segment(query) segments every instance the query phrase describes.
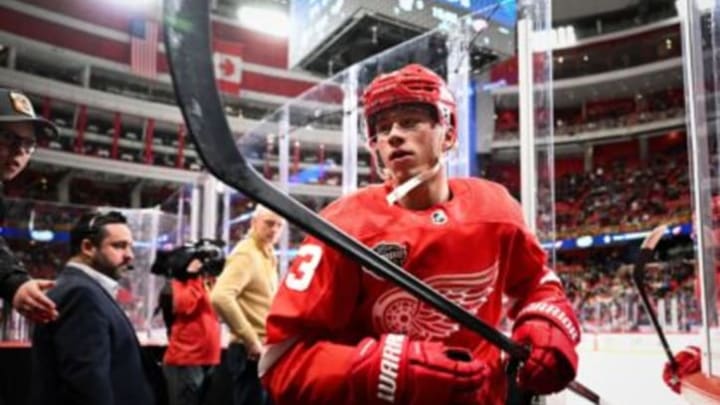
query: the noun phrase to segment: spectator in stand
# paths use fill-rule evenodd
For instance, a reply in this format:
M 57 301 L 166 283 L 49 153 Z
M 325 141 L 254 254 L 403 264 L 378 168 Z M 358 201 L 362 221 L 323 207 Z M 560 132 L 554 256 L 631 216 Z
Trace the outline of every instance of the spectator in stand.
M 40 137 L 52 137 L 57 135 L 58 129 L 48 121 L 37 116 L 30 101 L 23 93 L 0 87 L 0 163 L 3 181 L 9 181 L 15 178 L 27 165 Z M 46 322 L 57 318 L 58 312 L 54 303 L 44 294 L 54 283 L 48 280 L 33 280 L 22 263 L 9 248 L 6 241 L 0 236 L 0 296 L 7 302 L 11 302 L 13 307 L 23 315 L 35 321 Z M 0 185 L 0 222 L 5 218 L 4 202 L 2 196 L 2 189 Z

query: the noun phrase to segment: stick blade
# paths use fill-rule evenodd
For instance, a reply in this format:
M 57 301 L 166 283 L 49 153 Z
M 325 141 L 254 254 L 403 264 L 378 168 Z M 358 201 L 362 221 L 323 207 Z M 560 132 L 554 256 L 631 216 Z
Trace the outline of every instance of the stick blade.
M 645 268 L 647 264 L 653 257 L 655 248 L 664 235 L 668 227 L 665 223 L 654 228 L 642 242 L 632 273 L 633 280 L 638 288 L 643 288 L 645 273 Z
M 667 230 L 668 226 L 665 224 L 661 224 L 653 229 L 644 240 L 641 246 L 641 249 L 648 249 L 653 250 L 664 235 Z

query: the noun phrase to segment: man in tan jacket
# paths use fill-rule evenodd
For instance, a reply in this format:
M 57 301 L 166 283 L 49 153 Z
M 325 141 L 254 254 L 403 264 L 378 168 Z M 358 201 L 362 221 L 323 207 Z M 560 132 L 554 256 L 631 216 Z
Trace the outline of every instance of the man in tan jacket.
M 232 336 L 228 352 L 228 367 L 233 380 L 233 397 L 234 405 L 256 404 L 262 405 L 270 403 L 267 394 L 261 386 L 258 376 L 257 366 L 265 336 L 265 320 L 278 285 L 277 262 L 274 249 L 285 223 L 284 219 L 264 206 L 258 205 L 252 215 L 251 225 L 246 237 L 237 244 L 226 260 L 226 264 L 211 293 L 211 302 L 217 313 L 228 326 Z

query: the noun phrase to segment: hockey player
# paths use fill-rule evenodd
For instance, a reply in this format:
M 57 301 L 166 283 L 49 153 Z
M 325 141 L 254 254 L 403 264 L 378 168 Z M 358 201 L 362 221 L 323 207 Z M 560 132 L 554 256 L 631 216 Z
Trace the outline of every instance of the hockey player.
M 442 156 L 456 144 L 456 102 L 442 79 L 425 67 L 414 64 L 376 78 L 365 91 L 363 99 L 369 146 L 385 167 L 386 184 L 370 186 L 342 198 L 327 207 L 321 215 L 490 324 L 497 325 L 501 317 L 501 301 L 504 294 L 515 301 L 508 315 L 514 320 L 512 338 L 532 346 L 531 356 L 518 373 L 519 386 L 539 394 L 559 391 L 575 378 L 578 360 L 575 347 L 581 337 L 578 322 L 555 274 L 546 267 L 546 257 L 537 240 L 524 224 L 519 206 L 502 186 L 482 179 L 447 179 Z M 503 404 L 506 384 L 499 349 L 389 282 L 379 279 L 342 254 L 311 236 L 305 240 L 274 301 L 267 322 L 267 350 L 260 362 L 260 374 L 277 404 Z

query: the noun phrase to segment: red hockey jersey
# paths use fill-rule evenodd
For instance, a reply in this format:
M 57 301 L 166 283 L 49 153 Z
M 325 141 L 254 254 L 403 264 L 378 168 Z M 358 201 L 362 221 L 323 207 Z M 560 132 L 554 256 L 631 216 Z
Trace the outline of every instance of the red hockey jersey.
M 515 300 L 508 315 L 513 317 L 527 305 L 544 301 L 552 302 L 573 321 L 570 329 L 577 323 L 557 277 L 545 266 L 546 256 L 536 239 L 524 225 L 519 205 L 502 186 L 482 179 L 452 179 L 450 183 L 452 199 L 423 211 L 411 211 L 385 201 L 389 189 L 383 186 L 372 186 L 340 199 L 323 210 L 324 217 L 377 252 L 405 269 L 491 325 L 497 325 L 501 318 L 503 295 Z M 403 333 L 414 339 L 429 339 L 467 348 L 496 368 L 497 392 L 487 403 L 502 403 L 504 384 L 499 350 L 473 332 L 467 330 L 388 281 L 382 280 L 343 255 L 310 236 L 303 243 L 277 294 L 267 319 L 268 349 L 259 366 L 263 380 L 277 404 L 354 404 L 348 393 L 347 376 L 354 347 L 365 336 L 377 337 L 386 333 Z M 571 330 L 571 334 L 579 341 L 579 331 Z

